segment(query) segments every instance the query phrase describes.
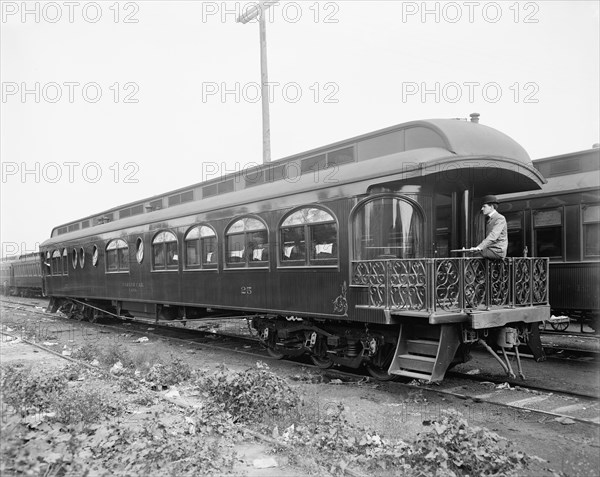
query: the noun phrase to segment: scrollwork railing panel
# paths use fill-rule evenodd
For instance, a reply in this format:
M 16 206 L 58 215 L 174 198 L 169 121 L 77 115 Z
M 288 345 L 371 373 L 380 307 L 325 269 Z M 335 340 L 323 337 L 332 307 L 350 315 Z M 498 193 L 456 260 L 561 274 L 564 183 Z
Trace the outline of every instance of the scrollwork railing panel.
M 513 301 L 516 306 L 528 305 L 531 301 L 531 259 L 523 258 L 516 258 L 513 263 L 514 269 L 514 289 L 515 289 Z
M 456 259 L 464 262 L 464 308 L 472 309 L 476 309 L 481 307 L 485 307 L 486 291 L 486 284 L 485 261 L 477 259 Z
M 392 260 L 388 262 L 389 269 L 388 273 L 390 284 L 390 307 L 394 309 L 400 309 L 417 311 L 421 311 L 427 309 L 427 280 L 426 271 L 427 269 L 425 260 L 411 259 L 406 260 Z
M 488 266 L 488 278 L 490 298 L 490 305 L 495 306 L 504 306 L 510 304 L 510 259 L 503 259 L 501 260 L 490 260 L 487 262 Z
M 548 302 L 548 259 L 538 258 L 532 260 L 532 282 L 533 304 L 544 304 Z
M 352 262 L 352 286 L 365 288 L 369 307 L 397 310 L 458 312 L 468 310 L 548 304 L 548 258 L 519 258 L 489 260 L 473 258 L 407 259 L 393 259 Z
M 449 311 L 461 308 L 460 304 L 461 288 L 461 271 L 460 262 L 453 259 L 441 259 L 435 261 L 435 300 L 436 308 Z

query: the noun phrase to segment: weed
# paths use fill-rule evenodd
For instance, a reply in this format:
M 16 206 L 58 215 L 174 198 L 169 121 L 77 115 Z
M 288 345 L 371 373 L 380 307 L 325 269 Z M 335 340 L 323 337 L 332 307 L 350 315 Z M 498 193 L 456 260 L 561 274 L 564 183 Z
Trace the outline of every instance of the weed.
M 102 364 L 108 367 L 112 367 L 116 363 L 120 362 L 124 368 L 128 368 L 130 369 L 134 368 L 134 362 L 131 353 L 119 343 L 112 343 L 106 347 L 102 349 L 99 359 Z
M 154 365 L 161 362 L 159 354 L 155 349 L 149 349 L 145 346 L 144 348 L 138 349 L 133 352 L 131 356 L 132 362 L 135 369 L 139 371 L 141 375 L 146 375 Z
M 187 381 L 192 377 L 192 370 L 188 364 L 184 362 L 179 358 L 172 358 L 167 364 L 159 363 L 155 363 L 148 371 L 145 377 L 145 380 L 157 386 L 169 386 Z
M 2 369 L 0 376 L 0 385 L 3 401 L 7 404 L 20 411 L 23 416 L 31 412 L 46 411 L 57 395 L 63 392 L 67 384 L 64 370 L 60 369 L 35 370 L 28 366 L 21 366 L 17 364 L 10 364 Z
M 86 425 L 97 422 L 107 417 L 117 415 L 121 413 L 122 409 L 121 404 L 112 404 L 105 387 L 87 387 L 69 388 L 62 394 L 54 399 L 51 406 L 56 414 L 55 420 L 67 425 L 82 424 Z
M 298 393 L 289 386 L 286 381 L 270 371 L 267 365 L 259 362 L 256 367 L 242 372 L 234 372 L 222 366 L 215 372 L 211 374 L 201 374 L 196 383 L 204 397 L 208 399 L 206 408 L 218 412 L 225 411 L 231 415 L 234 422 L 246 423 L 263 421 L 266 417 L 275 418 L 283 417 L 301 402 Z
M 458 475 L 509 475 L 528 466 L 530 458 L 524 454 L 512 448 L 512 444 L 494 433 L 484 428 L 471 427 L 458 411 L 445 411 L 440 420 L 432 422 L 433 429 L 419 437 L 413 446 L 413 451 L 408 461 L 412 468 L 427 469 L 432 473 L 440 467 Z
M 85 343 L 84 345 L 78 348 L 73 352 L 71 356 L 73 359 L 82 360 L 87 362 L 91 362 L 96 359 L 100 356 L 100 351 L 97 345 L 93 343 Z

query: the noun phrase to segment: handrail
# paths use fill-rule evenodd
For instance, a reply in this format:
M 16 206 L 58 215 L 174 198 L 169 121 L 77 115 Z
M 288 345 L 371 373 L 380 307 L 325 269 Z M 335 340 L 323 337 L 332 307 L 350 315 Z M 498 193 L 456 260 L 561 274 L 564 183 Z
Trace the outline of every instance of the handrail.
M 454 258 L 386 259 L 372 260 L 354 260 L 351 264 L 352 268 L 351 287 L 366 289 L 366 302 L 361 305 L 379 309 L 431 312 L 463 312 L 469 310 L 489 310 L 493 308 L 511 308 L 548 304 L 548 289 L 549 259 L 536 257 L 519 257 L 494 260 L 469 257 Z

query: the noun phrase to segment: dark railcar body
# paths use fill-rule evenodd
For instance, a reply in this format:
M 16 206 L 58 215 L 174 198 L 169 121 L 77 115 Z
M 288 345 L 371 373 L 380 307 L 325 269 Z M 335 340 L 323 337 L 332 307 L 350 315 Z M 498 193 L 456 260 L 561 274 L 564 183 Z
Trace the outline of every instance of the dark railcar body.
M 597 329 L 600 315 L 600 148 L 587 150 L 533 161 L 534 165 L 546 178 L 548 183 L 539 191 L 501 196 L 500 210 L 505 214 L 509 223 L 509 253 L 513 256 L 521 256 L 525 247 L 530 255 L 550 258 L 550 303 L 553 314 L 564 315 L 583 320 Z
M 43 243 L 45 289 L 55 302 L 74 299 L 122 313 L 169 319 L 210 316 L 215 310 L 252 315 L 261 337 L 274 355 L 310 352 L 320 364 L 371 365 L 375 373 L 411 376 L 440 380 L 459 347 L 477 342 L 480 331 L 492 329 L 490 337 L 513 325 L 524 341 L 535 341 L 531 326 L 547 317 L 547 262 L 542 259 L 489 262 L 452 256 L 451 249 L 475 245 L 481 225 L 478 198 L 488 193 L 517 192 L 540 188 L 544 181 L 518 143 L 498 131 L 476 123 L 453 120 L 433 120 L 408 123 L 354 138 L 249 170 L 97 214 L 54 228 L 51 238 Z M 530 287 L 535 274 L 537 286 Z
M 0 283 L 2 286 L 2 293 L 6 295 L 35 296 L 43 296 L 42 283 L 41 261 L 39 253 L 28 253 L 16 257 L 4 259 L 0 264 Z

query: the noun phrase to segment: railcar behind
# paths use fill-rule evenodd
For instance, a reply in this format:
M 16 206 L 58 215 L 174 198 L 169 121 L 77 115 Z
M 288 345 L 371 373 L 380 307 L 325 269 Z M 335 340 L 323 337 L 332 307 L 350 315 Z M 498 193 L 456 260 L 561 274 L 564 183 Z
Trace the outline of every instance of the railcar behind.
M 145 316 L 160 319 L 192 319 L 225 314 L 250 316 L 260 338 L 274 357 L 308 354 L 318 366 L 365 366 L 374 376 L 385 379 L 398 375 L 439 382 L 451 365 L 466 359 L 471 346 L 482 343 L 501 363 L 507 373 L 514 374 L 509 362 L 496 354 L 525 342 L 538 359 L 543 359 L 537 324 L 548 317 L 548 259 L 533 257 L 492 261 L 456 255 L 451 250 L 476 244 L 484 224 L 479 216 L 480 198 L 487 194 L 514 193 L 540 188 L 544 181 L 521 146 L 507 136 L 476 121 L 440 120 L 407 122 L 250 169 L 99 213 L 56 227 L 41 247 L 45 287 L 53 309 L 63 306 L 83 306 L 83 313 L 93 313 L 87 304 L 121 315 Z
M 502 196 L 500 209 L 507 219 L 509 227 L 509 256 L 518 257 L 528 253 L 535 257 L 549 257 L 550 262 L 549 275 L 549 294 L 552 313 L 556 315 L 565 315 L 588 325 L 598 332 L 600 327 L 600 148 L 586 150 L 537 160 L 532 163 L 547 179 L 547 184 L 540 190 Z
M 2 293 L 7 296 L 13 295 L 34 297 L 35 296 L 43 296 L 42 285 L 41 261 L 39 253 L 29 253 L 14 257 L 3 259 L 0 263 L 0 282 L 2 286 Z

